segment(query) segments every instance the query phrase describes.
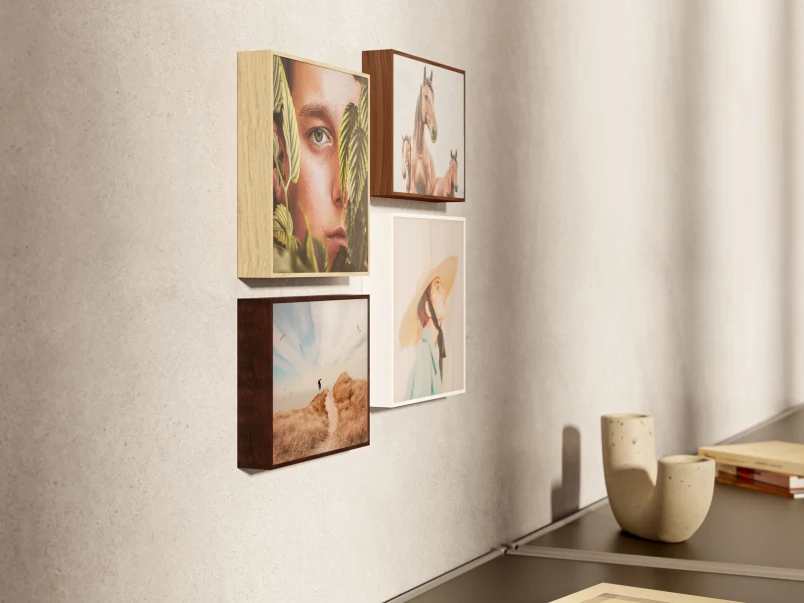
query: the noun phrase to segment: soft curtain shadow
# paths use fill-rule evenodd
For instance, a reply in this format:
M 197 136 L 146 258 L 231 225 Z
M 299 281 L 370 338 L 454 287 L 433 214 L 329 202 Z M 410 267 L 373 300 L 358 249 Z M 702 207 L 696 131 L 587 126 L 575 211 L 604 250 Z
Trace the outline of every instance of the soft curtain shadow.
M 681 444 L 684 450 L 698 450 L 700 432 L 697 409 L 701 401 L 701 393 L 698 389 L 703 364 L 701 356 L 702 306 L 701 291 L 705 291 L 701 282 L 701 239 L 705 227 L 702 223 L 703 213 L 699 210 L 703 202 L 701 163 L 702 141 L 703 82 L 706 65 L 705 59 L 704 29 L 708 22 L 706 7 L 686 1 L 682 6 L 682 22 L 681 37 L 682 59 L 675 83 L 677 110 L 682 130 L 676 157 L 678 178 L 676 185 L 679 197 L 678 206 L 681 238 L 680 247 L 683 251 L 681 283 L 685 295 L 682 301 L 682 326 L 680 337 L 685 369 L 680 377 L 684 385 L 682 393 L 682 425 L 686 426 Z
M 729 234 L 733 224 L 712 223 L 712 215 L 703 208 L 716 201 L 717 191 L 713 183 L 723 181 L 723 164 L 717 164 L 721 169 L 712 171 L 711 147 L 718 142 L 717 109 L 729 101 L 720 96 L 724 82 L 718 82 L 719 51 L 724 43 L 717 33 L 724 26 L 721 22 L 721 7 L 712 4 L 688 1 L 679 3 L 681 14 L 680 42 L 681 60 L 674 78 L 676 118 L 679 125 L 679 139 L 674 159 L 678 199 L 679 247 L 682 251 L 682 266 L 679 287 L 683 293 L 680 329 L 680 347 L 683 359 L 682 383 L 683 448 L 693 453 L 714 427 L 713 400 L 718 382 L 712 373 L 727 351 L 713 359 L 706 351 L 707 336 L 718 330 L 712 323 L 711 277 L 723 278 L 718 274 L 707 273 L 706 264 L 713 265 L 710 258 L 724 247 L 711 237 Z M 766 9 L 773 12 L 779 34 L 771 60 L 780 70 L 780 92 L 763 91 L 779 99 L 768 125 L 781 133 L 782 157 L 774 175 L 781 184 L 780 198 L 766 199 L 768 205 L 779 204 L 780 240 L 774 242 L 780 252 L 778 306 L 772 309 L 778 316 L 780 351 L 778 371 L 780 387 L 778 404 L 789 407 L 795 401 L 797 316 L 795 247 L 797 220 L 795 154 L 796 108 L 795 87 L 796 57 L 794 45 L 796 3 L 790 0 Z
M 796 266 L 795 253 L 796 229 L 798 217 L 795 201 L 797 176 L 794 166 L 796 158 L 795 135 L 798 131 L 794 108 L 798 105 L 795 97 L 797 68 L 795 50 L 795 40 L 796 6 L 793 0 L 787 0 L 783 5 L 781 18 L 782 34 L 779 38 L 782 69 L 782 82 L 783 88 L 780 98 L 780 119 L 782 120 L 783 152 L 781 171 L 782 185 L 782 258 L 781 327 L 784 399 L 784 405 L 788 407 L 796 404 L 796 339 L 799 332 L 799 325 L 796 310 L 798 306 L 796 298 Z
M 579 429 L 574 426 L 565 426 L 562 435 L 562 474 L 561 483 L 553 486 L 551 496 L 551 514 L 553 523 L 579 510 L 580 502 L 581 467 L 581 437 Z

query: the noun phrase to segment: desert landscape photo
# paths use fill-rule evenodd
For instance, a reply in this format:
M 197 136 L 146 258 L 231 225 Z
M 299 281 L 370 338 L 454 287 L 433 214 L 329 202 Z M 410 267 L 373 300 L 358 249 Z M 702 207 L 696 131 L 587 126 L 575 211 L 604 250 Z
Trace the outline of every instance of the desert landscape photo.
M 364 298 L 276 304 L 274 308 L 273 356 L 274 363 L 273 464 L 278 465 L 367 444 L 369 440 L 368 395 L 368 300 Z

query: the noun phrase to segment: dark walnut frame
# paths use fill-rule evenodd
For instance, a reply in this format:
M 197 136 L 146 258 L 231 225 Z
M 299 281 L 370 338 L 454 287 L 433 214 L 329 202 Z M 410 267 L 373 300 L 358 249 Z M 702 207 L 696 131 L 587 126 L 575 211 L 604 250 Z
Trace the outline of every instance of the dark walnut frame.
M 366 446 L 370 444 L 370 295 L 329 295 L 325 296 L 312 296 L 238 299 L 237 333 L 238 337 L 237 360 L 238 391 L 237 396 L 237 467 L 245 469 L 274 469 Z M 273 462 L 273 310 L 274 304 L 304 302 L 351 300 L 362 299 L 366 300 L 367 334 L 367 392 L 366 417 L 368 428 L 368 437 L 365 443 L 360 444 L 277 464 Z
M 465 202 L 466 198 L 466 123 L 466 94 L 465 71 L 420 57 L 394 50 L 362 51 L 362 71 L 370 76 L 370 196 L 433 202 Z M 464 197 L 450 197 L 393 191 L 393 157 L 399 143 L 394 135 L 394 109 L 393 105 L 394 91 L 393 55 L 398 55 L 461 74 L 464 79 L 464 111 L 462 160 L 464 173 Z

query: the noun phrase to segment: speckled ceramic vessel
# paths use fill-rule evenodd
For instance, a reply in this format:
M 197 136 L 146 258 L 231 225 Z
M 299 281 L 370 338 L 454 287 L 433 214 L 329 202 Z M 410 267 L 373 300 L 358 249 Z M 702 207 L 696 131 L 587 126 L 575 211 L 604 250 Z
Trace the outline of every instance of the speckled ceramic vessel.
M 634 414 L 603 415 L 601 421 L 604 473 L 610 503 L 614 516 L 623 530 L 640 537 L 656 541 L 672 543 L 681 542 L 691 537 L 703 523 L 711 505 L 715 480 L 715 461 L 704 457 L 691 455 L 667 456 L 656 462 L 654 442 L 654 422 L 651 416 Z

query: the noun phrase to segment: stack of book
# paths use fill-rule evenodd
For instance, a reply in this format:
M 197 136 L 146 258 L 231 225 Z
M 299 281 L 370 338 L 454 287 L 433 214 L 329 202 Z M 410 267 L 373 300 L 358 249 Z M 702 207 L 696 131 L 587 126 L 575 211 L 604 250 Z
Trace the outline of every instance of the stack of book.
M 703 447 L 699 448 L 698 454 L 714 459 L 717 465 L 716 481 L 722 483 L 796 499 L 804 499 L 804 444 L 776 441 Z

